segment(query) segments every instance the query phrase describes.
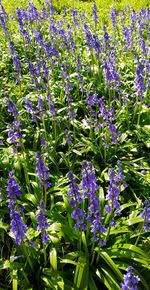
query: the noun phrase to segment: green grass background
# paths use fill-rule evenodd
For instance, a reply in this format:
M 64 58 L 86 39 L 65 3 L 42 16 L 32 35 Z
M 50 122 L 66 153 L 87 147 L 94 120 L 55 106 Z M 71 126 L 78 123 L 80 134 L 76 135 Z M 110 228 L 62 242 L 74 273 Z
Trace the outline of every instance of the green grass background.
M 114 7 L 118 10 L 120 10 L 129 5 L 133 7 L 136 11 L 147 6 L 145 5 L 150 5 L 150 0 L 98 0 L 94 1 L 68 0 L 53 0 L 52 2 L 56 9 L 61 12 L 61 10 L 65 7 L 69 7 L 67 8 L 73 7 L 73 6 L 78 8 L 81 9 L 89 11 L 89 9 L 93 4 L 95 1 L 100 11 L 101 9 L 103 13 L 107 10 L 110 10 L 110 8 Z M 7 12 L 11 13 L 15 6 L 22 7 L 27 7 L 29 1 L 25 0 L 2 0 L 2 4 L 4 5 Z M 42 3 L 43 3 L 43 0 L 32 0 L 31 2 L 33 3 L 40 8 Z

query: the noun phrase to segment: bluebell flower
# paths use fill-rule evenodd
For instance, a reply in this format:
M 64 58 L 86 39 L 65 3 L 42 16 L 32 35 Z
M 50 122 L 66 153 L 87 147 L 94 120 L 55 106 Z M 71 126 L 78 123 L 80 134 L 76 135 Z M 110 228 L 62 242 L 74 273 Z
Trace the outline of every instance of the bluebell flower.
M 36 110 L 33 103 L 26 98 L 24 98 L 25 104 L 26 109 L 29 114 L 30 112 L 31 118 L 31 119 L 34 123 L 36 120 L 36 115 L 38 112 L 37 108 Z
M 12 206 L 11 208 L 10 206 L 10 214 L 11 224 L 10 222 L 11 226 L 11 231 L 15 236 L 15 240 L 16 244 L 21 245 L 22 245 L 22 240 L 27 237 L 26 236 L 27 227 L 24 223 L 22 218 L 19 212 Z
M 15 43 L 11 40 L 10 39 L 9 44 L 10 53 L 13 55 L 15 51 L 14 44 Z
M 110 53 L 108 57 L 109 58 L 103 58 L 102 63 L 102 65 L 104 73 L 105 79 L 107 86 L 107 88 L 117 89 L 119 88 L 121 84 L 119 75 L 118 71 L 116 67 L 116 58 L 115 54 L 111 53 Z
M 143 65 L 139 62 L 136 69 L 135 82 L 136 95 L 142 100 L 144 99 L 144 95 L 143 95 L 146 90 L 146 87 L 144 81 L 144 76 Z
M 125 270 L 127 270 L 127 274 L 123 275 L 123 283 L 121 283 L 121 289 L 124 290 L 138 290 L 137 284 L 139 283 L 140 279 L 138 276 L 134 275 L 134 268 L 131 266 L 130 266 Z
M 8 192 L 9 202 L 8 206 L 10 211 L 10 218 L 11 222 L 10 223 L 11 227 L 11 231 L 14 235 L 16 244 L 20 245 L 22 244 L 22 240 L 27 237 L 26 236 L 27 226 L 25 225 L 21 216 L 19 212 L 16 208 L 16 198 L 20 196 L 21 194 L 20 188 L 17 182 L 14 177 L 14 173 L 12 172 L 9 173 L 9 174 L 7 190 Z
M 85 211 L 79 208 L 75 208 L 71 214 L 71 216 L 75 221 L 75 226 L 74 224 L 75 229 L 80 229 L 85 230 L 85 228 L 86 228 L 84 223 L 85 215 L 86 215 Z
M 83 202 L 82 196 L 80 192 L 79 187 L 76 182 L 75 178 L 72 172 L 71 171 L 67 174 L 69 181 L 69 187 L 68 194 L 70 199 L 69 200 L 71 204 L 73 207 L 77 207 L 78 205 L 79 204 Z
M 72 143 L 72 139 L 71 132 L 70 131 L 66 129 L 65 132 L 66 137 L 65 135 L 66 144 L 71 145 Z
M 77 27 L 79 23 L 78 22 L 78 16 L 77 9 L 72 9 L 72 14 L 73 22 Z
M 41 96 L 39 94 L 38 97 L 37 110 L 38 112 L 37 113 L 41 120 L 42 120 L 43 115 L 45 115 L 46 114 L 45 105 L 43 100 Z
M 68 195 L 69 197 L 69 202 L 70 204 L 74 209 L 71 215 L 71 217 L 75 220 L 75 224 L 74 226 L 77 230 L 78 228 L 84 230 L 85 230 L 86 226 L 85 227 L 84 220 L 86 215 L 85 211 L 79 208 L 79 205 L 83 203 L 83 199 L 81 193 L 77 184 L 74 176 L 72 172 L 71 171 L 68 173 L 69 185 Z
M 98 12 L 96 4 L 94 3 L 93 7 L 92 8 L 92 16 L 95 27 L 96 27 L 96 26 L 98 23 L 98 16 L 97 12 Z
M 115 210 L 117 215 L 121 214 L 120 213 L 119 211 L 120 207 L 119 197 L 121 190 L 121 186 L 122 184 L 125 188 L 127 186 L 125 182 L 124 181 L 125 178 L 123 174 L 122 169 L 120 165 L 120 161 L 118 161 L 117 164 L 117 168 L 116 172 L 114 169 L 109 169 L 108 176 L 109 176 L 109 180 L 108 193 L 106 196 L 106 200 L 108 201 L 108 203 L 105 207 L 106 212 L 109 214 L 113 213 L 114 209 Z
M 8 17 L 8 15 L 3 5 L 2 4 L 1 0 L 0 2 L 0 6 L 2 13 L 0 13 L 0 23 L 4 31 L 5 35 L 9 36 L 7 35 L 9 35 L 7 23 Z
M 23 139 L 23 138 L 22 134 L 20 130 L 22 128 L 20 128 L 22 124 L 22 122 L 18 120 L 19 121 L 15 120 L 14 120 L 12 124 L 13 124 L 13 128 L 12 129 L 9 125 L 7 126 L 8 132 L 8 138 L 10 139 L 10 143 L 13 144 L 14 144 L 19 147 L 21 146 L 21 139 Z
M 108 109 L 105 104 L 103 98 L 98 98 L 98 96 L 95 92 L 94 94 L 90 95 L 87 96 L 87 106 L 89 113 L 90 111 L 91 117 L 95 120 L 90 120 L 92 125 L 94 125 L 94 128 L 95 132 L 99 132 L 99 130 L 101 130 L 102 138 L 102 142 L 103 146 L 107 146 L 108 147 L 109 140 L 111 140 L 111 143 L 116 144 L 118 140 L 119 142 L 120 137 L 119 133 L 115 124 L 113 124 L 115 120 L 114 114 L 114 110 L 112 106 Z M 106 130 L 102 130 L 106 128 L 107 128 L 107 133 L 106 135 Z
M 95 172 L 95 170 L 91 163 L 86 162 L 88 161 L 83 161 L 82 164 L 82 176 L 81 189 L 83 190 L 84 198 L 88 198 L 89 202 L 87 220 L 89 221 L 90 225 L 90 230 L 93 236 L 93 239 L 101 244 L 103 239 L 101 239 L 101 234 L 105 233 L 106 230 L 102 223 L 103 218 L 102 217 L 100 211 L 100 205 L 98 195 L 97 197 L 96 192 L 99 188 L 96 177 Z
M 108 33 L 105 25 L 103 25 L 103 47 L 102 45 L 103 50 L 102 48 L 103 52 L 106 52 L 109 48 L 110 50 L 110 37 Z
M 88 161 L 83 161 L 82 164 L 82 177 L 81 188 L 84 192 L 84 196 L 85 198 L 89 198 L 91 194 L 95 193 L 95 191 L 99 189 L 99 186 L 98 186 L 95 174 L 95 171 L 91 163 L 86 162 Z
M 123 39 L 124 47 L 123 51 L 125 51 L 129 49 L 130 51 L 133 47 L 133 39 L 132 30 L 130 26 L 128 27 L 127 27 L 123 25 L 122 28 L 122 32 L 124 37 Z
M 50 186 L 49 180 L 48 182 L 50 176 L 49 169 L 44 163 L 41 157 L 41 153 L 39 152 L 37 152 L 36 155 L 36 168 L 38 177 L 40 181 L 40 185 L 42 186 L 46 186 L 46 188 L 49 188 Z
M 84 24 L 85 39 L 85 43 L 88 47 L 90 51 L 93 49 L 93 36 L 91 31 L 88 25 L 86 24 Z
M 49 92 L 46 98 L 46 100 L 49 105 L 49 111 L 53 120 L 54 120 L 56 115 L 55 102 L 52 98 L 52 96 Z
M 8 184 L 7 189 L 8 193 L 8 197 L 11 199 L 15 199 L 17 197 L 21 195 L 20 187 L 19 186 L 17 182 L 14 177 L 14 173 L 12 171 L 9 173 Z
M 110 12 L 110 16 L 113 27 L 114 28 L 117 22 L 117 12 L 115 8 L 113 8 Z
M 19 113 L 17 108 L 13 101 L 11 99 L 7 99 L 8 111 L 8 112 L 12 114 L 12 116 L 16 118 L 17 117 L 19 116 Z
M 144 209 L 140 216 L 142 216 L 140 217 L 144 220 L 144 224 L 143 227 L 144 231 L 148 231 L 150 228 L 150 203 L 147 199 L 144 203 Z
M 46 231 L 45 231 L 49 226 L 50 225 L 47 218 L 46 217 L 44 213 L 45 208 L 44 206 L 44 202 L 42 199 L 40 202 L 39 211 L 37 215 L 36 214 L 36 219 L 38 223 L 37 230 L 38 231 L 40 231 L 42 235 L 42 240 L 45 245 L 48 242 L 49 238 L 49 237 Z

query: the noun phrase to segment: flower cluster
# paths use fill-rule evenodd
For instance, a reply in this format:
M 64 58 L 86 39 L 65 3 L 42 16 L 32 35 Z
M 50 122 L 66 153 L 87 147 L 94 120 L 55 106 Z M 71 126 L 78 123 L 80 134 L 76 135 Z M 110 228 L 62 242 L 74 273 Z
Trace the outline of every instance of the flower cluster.
M 97 93 L 91 94 L 93 95 L 88 94 L 87 99 L 87 107 L 91 114 L 92 119 L 94 119 L 95 120 L 90 120 L 89 125 L 91 121 L 91 124 L 95 126 L 94 127 L 95 132 L 101 132 L 102 140 L 104 147 L 108 147 L 108 145 L 111 141 L 112 144 L 116 144 L 120 139 L 120 136 L 116 126 L 114 123 L 115 119 L 114 114 L 114 110 L 112 105 L 108 110 L 108 108 L 104 102 L 104 98 L 98 98 L 98 94 Z M 106 134 L 106 130 L 107 128 L 107 132 Z M 97 119 L 96 117 L 97 115 Z
M 36 160 L 37 158 L 36 164 L 36 168 L 38 177 L 40 181 L 40 185 L 42 186 L 46 186 L 44 187 L 48 188 L 50 187 L 50 182 L 48 180 L 50 176 L 49 169 L 44 163 L 42 159 L 41 154 L 42 153 L 38 152 L 36 154 Z
M 21 131 L 22 122 L 18 120 L 19 113 L 17 108 L 13 101 L 11 99 L 7 99 L 8 108 L 8 112 L 14 117 L 14 121 L 12 123 L 13 126 L 12 127 L 8 125 L 7 127 L 8 131 L 8 136 L 10 143 L 16 145 L 17 147 L 21 146 L 21 139 L 23 139 L 23 137 Z
M 21 245 L 24 238 L 26 238 L 26 235 L 27 227 L 24 223 L 20 213 L 17 208 L 16 200 L 16 196 L 17 197 L 21 195 L 21 192 L 18 184 L 14 177 L 14 173 L 10 171 L 9 175 L 8 184 L 7 188 L 9 200 L 9 205 L 8 205 L 10 212 L 10 218 L 11 222 L 10 223 L 11 227 L 11 231 L 14 235 L 16 244 Z
M 49 227 L 50 224 L 49 224 L 47 219 L 44 213 L 44 209 L 45 209 L 44 205 L 44 201 L 42 199 L 40 202 L 39 211 L 37 215 L 36 214 L 36 219 L 38 223 L 37 230 L 38 232 L 39 230 L 42 234 L 42 240 L 45 245 L 48 242 L 49 238 L 48 234 L 45 230 Z
M 75 220 L 76 224 L 75 223 L 75 228 L 78 228 L 84 231 L 88 228 L 86 227 L 89 226 L 93 239 L 94 240 L 98 242 L 99 244 L 104 245 L 105 243 L 101 236 L 105 233 L 106 230 L 102 223 L 102 219 L 103 219 L 100 212 L 100 208 L 99 199 L 96 193 L 96 192 L 99 188 L 98 184 L 96 179 L 95 170 L 91 163 L 86 162 L 88 161 L 83 161 L 82 166 L 82 176 L 81 187 L 79 188 L 75 180 L 73 173 L 71 172 L 68 173 L 68 177 L 70 182 L 69 185 L 68 196 L 69 194 L 69 201 L 71 205 L 74 209 L 71 215 L 74 220 Z M 80 205 L 84 205 L 82 206 L 89 205 L 84 210 L 79 207 Z M 87 219 L 87 223 L 85 223 L 85 219 Z
M 79 190 L 79 188 L 77 184 L 74 176 L 72 172 L 70 171 L 68 174 L 69 184 L 69 188 L 68 193 L 69 197 L 69 201 L 74 210 L 73 211 L 71 215 L 71 216 L 75 221 L 75 226 L 76 230 L 78 228 L 84 230 L 85 230 L 86 227 L 84 223 L 84 219 L 86 215 L 84 210 L 80 209 L 78 206 L 83 203 L 83 199 L 81 194 Z
M 115 89 L 115 90 L 119 88 L 121 84 L 119 74 L 116 65 L 116 57 L 114 53 L 112 52 L 110 52 L 108 57 L 103 58 L 103 69 L 106 82 L 108 90 L 109 89 Z
M 150 227 L 150 203 L 147 199 L 144 203 L 144 209 L 140 216 L 142 216 L 140 217 L 144 220 L 144 224 L 143 227 L 144 231 L 148 231 Z
M 140 96 L 141 101 L 142 100 L 144 99 L 144 95 L 143 95 L 146 89 L 145 83 L 144 82 L 144 78 L 143 65 L 139 62 L 136 69 L 135 83 L 136 93 L 139 98 Z
M 91 163 L 86 162 L 88 161 L 83 161 L 82 166 L 82 176 L 81 187 L 85 199 L 88 199 L 87 220 L 89 221 L 92 235 L 93 235 L 93 239 L 103 245 L 105 244 L 104 240 L 101 239 L 101 234 L 105 233 L 106 230 L 102 223 L 102 217 L 100 212 L 100 208 L 99 199 L 96 193 L 96 192 L 99 188 L 96 177 L 95 172 L 95 170 Z
M 138 284 L 140 280 L 138 276 L 134 275 L 134 268 L 131 266 L 130 265 L 127 269 L 127 275 L 126 273 L 123 277 L 124 279 L 122 280 L 124 280 L 122 284 L 121 282 L 121 289 L 124 290 L 138 290 L 137 284 Z
M 112 169 L 110 169 L 108 173 L 109 179 L 109 184 L 110 182 L 108 189 L 108 194 L 106 195 L 106 199 L 108 202 L 108 203 L 105 207 L 105 209 L 108 214 L 112 214 L 115 210 L 117 215 L 121 214 L 120 213 L 119 211 L 120 207 L 119 197 L 121 190 L 121 184 L 124 188 L 127 186 L 125 182 L 124 181 L 125 178 L 122 172 L 122 168 L 120 166 L 120 161 L 118 161 L 117 164 L 118 166 L 116 172 Z

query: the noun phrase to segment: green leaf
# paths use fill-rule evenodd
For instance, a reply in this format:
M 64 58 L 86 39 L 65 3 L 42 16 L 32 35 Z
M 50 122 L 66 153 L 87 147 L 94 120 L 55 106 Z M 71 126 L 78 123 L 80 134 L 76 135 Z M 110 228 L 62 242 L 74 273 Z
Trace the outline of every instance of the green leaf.
M 74 285 L 75 285 L 77 289 L 82 290 L 87 290 L 88 288 L 89 269 L 89 261 L 88 261 L 86 256 L 85 255 L 81 255 L 78 259 L 78 261 L 75 272 L 74 279 Z
M 98 289 L 91 275 L 90 274 L 89 281 L 88 285 L 90 290 L 98 290 Z
M 107 264 L 113 271 L 117 276 L 118 278 L 122 280 L 122 274 L 118 268 L 118 267 L 113 261 L 109 255 L 104 251 L 99 249 L 100 248 L 95 248 L 96 252 L 97 250 L 100 256 Z
M 111 229 L 110 231 L 110 235 L 116 235 L 124 233 L 130 233 L 128 232 L 133 233 L 126 227 L 121 227 L 123 228 L 115 229 Z
M 139 217 L 134 217 L 136 218 L 131 218 L 127 220 L 126 221 L 125 223 L 129 225 L 129 226 L 137 223 L 142 223 L 143 221 L 143 219 Z
M 107 288 L 109 290 L 115 289 L 116 290 L 120 290 L 120 286 L 118 285 L 116 281 L 113 277 L 112 272 L 111 274 L 103 267 L 101 267 L 101 271 L 98 269 L 96 269 L 96 274 L 103 283 Z
M 34 239 L 34 238 L 39 236 L 40 233 L 32 228 L 29 228 L 27 231 L 27 238 L 30 240 Z
M 69 259 L 63 259 L 59 262 L 61 263 L 68 264 L 72 264 L 77 266 L 78 264 L 79 263 Z
M 107 276 L 107 280 L 109 284 L 109 286 L 112 288 L 110 289 L 120 290 L 120 286 L 117 282 L 116 278 L 111 270 L 106 267 L 102 266 L 101 270 L 104 272 L 105 276 L 106 278 Z
M 31 193 L 27 194 L 26 193 L 25 197 L 27 200 L 31 202 L 35 205 L 39 204 L 38 203 L 38 202 L 34 194 L 29 194 Z
M 0 219 L 0 229 L 4 229 L 6 232 L 9 227 L 7 224 L 3 223 L 2 219 Z
M 53 270 L 57 270 L 57 252 L 55 248 L 53 248 L 50 252 L 50 263 L 53 269 Z
M 123 250 L 130 251 L 132 252 L 140 255 L 140 257 L 143 257 L 150 265 L 150 256 L 145 252 L 138 247 L 131 244 L 120 244 L 122 245 L 118 245 L 117 247 Z
M 10 268 L 10 264 L 9 260 L 3 261 L 1 258 L 0 260 L 0 270 L 2 270 Z

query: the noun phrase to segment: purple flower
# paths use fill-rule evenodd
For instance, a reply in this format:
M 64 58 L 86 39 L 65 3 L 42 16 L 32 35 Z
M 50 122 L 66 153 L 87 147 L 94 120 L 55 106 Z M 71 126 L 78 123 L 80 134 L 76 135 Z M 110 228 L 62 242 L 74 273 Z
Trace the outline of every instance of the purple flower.
M 99 132 L 101 130 L 103 145 L 103 146 L 108 147 L 109 138 L 111 141 L 111 143 L 116 144 L 120 137 L 116 127 L 113 123 L 113 122 L 115 119 L 114 114 L 114 110 L 112 106 L 111 106 L 109 110 L 108 109 L 105 104 L 103 100 L 105 98 L 98 98 L 98 96 L 95 92 L 95 94 L 87 96 L 87 108 L 91 115 L 94 120 L 90 123 L 93 124 L 94 122 L 94 128 L 95 132 Z M 105 128 L 107 128 L 107 135 Z
M 95 50 L 95 57 L 98 58 L 99 58 L 99 57 L 101 50 L 101 46 L 98 36 L 95 34 L 93 34 L 93 46 Z
M 113 28 L 114 28 L 117 22 L 116 16 L 117 18 L 117 12 L 115 8 L 111 10 L 110 13 L 110 17 L 112 22 Z
M 75 224 L 74 226 L 77 230 L 78 228 L 84 230 L 85 230 L 86 226 L 85 228 L 84 220 L 85 216 L 85 211 L 79 208 L 79 204 L 83 203 L 83 199 L 81 194 L 79 190 L 79 188 L 77 184 L 74 176 L 72 172 L 70 171 L 68 174 L 69 184 L 69 188 L 68 192 L 70 205 L 74 208 L 73 213 L 72 211 L 71 217 L 75 220 Z
M 134 290 L 138 290 L 138 287 L 136 285 L 139 283 L 140 279 L 139 277 L 134 275 L 134 268 L 131 266 L 130 266 L 125 270 L 127 270 L 127 274 L 123 275 L 123 283 L 121 283 L 121 289 L 124 290 L 130 290 L 130 289 Z
M 105 77 L 106 83 L 109 89 L 111 87 L 113 89 L 117 89 L 121 84 L 119 75 L 118 71 L 116 67 L 116 58 L 114 54 L 112 53 L 110 53 L 108 58 L 103 58 L 103 69 Z
M 65 132 L 66 136 L 65 140 L 66 138 L 66 144 L 71 145 L 72 143 L 72 139 L 71 132 L 70 131 L 66 129 Z
M 74 226 L 76 229 L 85 229 L 85 225 L 83 224 L 85 216 L 85 211 L 79 208 L 75 208 L 72 213 L 71 216 L 75 221 L 76 222 Z
M 93 46 L 93 36 L 91 31 L 90 30 L 89 26 L 86 24 L 84 24 L 84 29 L 86 40 L 85 38 L 85 43 L 88 47 L 90 51 L 92 50 Z
M 17 182 L 14 177 L 14 173 L 12 172 L 9 173 L 9 174 L 7 190 L 8 192 L 8 196 L 10 200 L 8 205 L 10 212 L 10 216 L 11 224 L 10 222 L 11 227 L 11 231 L 15 236 L 15 240 L 16 244 L 21 245 L 22 243 L 22 239 L 26 238 L 26 233 L 27 227 L 23 222 L 23 220 L 20 214 L 16 208 L 15 207 L 16 201 L 16 197 L 20 196 L 21 194 L 20 188 Z
M 17 195 L 17 197 L 21 195 L 20 187 L 19 186 L 17 182 L 14 177 L 14 173 L 12 172 L 9 173 L 8 184 L 7 189 L 8 193 L 8 197 L 12 200 L 14 200 L 16 197 Z
M 124 50 L 122 51 L 126 51 L 127 49 L 131 50 L 133 46 L 133 39 L 132 30 L 130 26 L 128 27 L 127 27 L 123 25 L 122 27 L 122 31 L 124 38 L 123 37 L 124 46 Z
M 141 100 L 145 99 L 144 98 L 143 93 L 145 92 L 146 88 L 145 84 L 144 83 L 144 76 L 143 67 L 141 63 L 138 63 L 136 70 L 135 80 L 135 84 L 136 92 L 137 96 L 140 97 Z
M 27 100 L 27 98 L 24 98 L 25 104 L 25 105 L 27 112 L 31 114 L 31 119 L 34 123 L 36 116 L 36 114 L 39 112 L 34 108 L 34 104 L 32 102 Z
M 7 25 L 8 15 L 5 10 L 4 5 L 3 7 L 1 0 L 0 2 L 0 6 L 1 10 L 0 13 L 1 11 L 0 16 L 0 23 L 3 29 L 5 34 L 8 35 L 9 34 Z
M 83 190 L 85 199 L 88 198 L 89 200 L 88 213 L 87 218 L 90 223 L 90 229 L 94 240 L 97 241 L 101 243 L 102 242 L 101 238 L 101 234 L 103 234 L 106 230 L 102 223 L 102 217 L 100 212 L 100 208 L 99 199 L 97 195 L 96 196 L 96 192 L 99 188 L 96 177 L 95 172 L 95 170 L 91 163 L 86 162 L 88 161 L 83 161 L 82 164 L 82 178 L 81 189 Z
M 45 209 L 44 205 L 44 201 L 42 199 L 40 202 L 39 211 L 37 215 L 36 214 L 36 219 L 38 223 L 37 230 L 38 231 L 42 232 L 42 240 L 44 244 L 48 242 L 49 238 L 49 237 L 46 231 L 44 230 L 48 228 L 50 224 L 49 224 L 47 219 L 44 213 L 44 209 Z
M 98 18 L 97 11 L 98 13 L 97 8 L 97 7 L 95 3 L 94 4 L 92 8 L 92 14 L 94 25 L 96 26 L 98 22 Z
M 21 62 L 17 53 L 15 52 L 14 51 L 13 58 L 14 69 L 17 74 L 18 77 L 19 72 L 21 69 Z
M 43 115 L 45 115 L 46 114 L 45 105 L 43 100 L 41 96 L 39 94 L 38 99 L 37 108 L 38 114 L 41 120 L 42 120 Z
M 103 52 L 104 52 L 108 51 L 106 50 L 110 48 L 110 37 L 108 33 L 107 32 L 106 26 L 104 24 L 103 27 Z
M 140 216 L 142 216 L 140 217 L 144 220 L 144 224 L 143 227 L 144 231 L 148 231 L 150 227 L 150 203 L 147 199 L 144 203 L 144 209 Z
M 52 99 L 52 95 L 49 93 L 46 98 L 47 103 L 49 104 L 49 111 L 51 115 L 53 120 L 55 119 L 56 112 L 55 107 L 55 103 Z
M 50 176 L 49 169 L 44 163 L 41 157 L 41 153 L 39 152 L 37 152 L 36 157 L 37 158 L 36 165 L 37 174 L 40 181 L 40 185 L 42 186 L 46 186 L 46 188 L 49 188 L 50 186 L 50 184 L 48 180 Z
M 98 187 L 96 178 L 95 174 L 95 171 L 91 163 L 87 163 L 87 161 L 83 161 L 82 164 L 82 179 L 81 188 L 84 192 L 84 196 L 85 198 L 89 198 L 90 196 L 91 195 L 95 193 L 95 191 L 99 189 L 99 185 Z
M 13 123 L 13 127 L 12 129 L 9 125 L 7 126 L 8 132 L 8 138 L 10 139 L 10 143 L 13 144 L 14 144 L 19 147 L 21 146 L 21 139 L 23 139 L 22 133 L 20 132 L 20 128 L 22 124 L 21 121 L 14 120 Z
M 120 214 L 119 210 L 120 206 L 119 197 L 121 190 L 121 186 L 122 184 L 125 188 L 127 186 L 125 182 L 124 184 L 124 177 L 122 172 L 122 168 L 120 167 L 120 163 L 118 160 L 117 165 L 117 169 L 115 172 L 113 169 L 109 169 L 108 175 L 109 177 L 109 183 L 110 183 L 108 187 L 108 194 L 106 195 L 106 199 L 108 202 L 108 203 L 105 207 L 106 213 L 111 214 L 114 210 L 118 211 L 116 213 L 117 215 Z
M 8 108 L 8 112 L 12 114 L 12 116 L 16 118 L 17 117 L 19 116 L 18 110 L 16 106 L 12 100 L 10 99 L 7 100 Z
M 26 236 L 27 227 L 23 222 L 23 220 L 19 212 L 12 206 L 11 205 L 10 211 L 11 227 L 11 231 L 15 236 L 15 240 L 16 244 L 21 245 L 22 245 L 22 240 L 27 237 Z
M 69 187 L 68 194 L 70 198 L 69 201 L 72 207 L 74 207 L 74 208 L 78 206 L 78 204 L 79 204 L 83 202 L 82 196 L 79 190 L 79 188 L 77 184 L 74 176 L 72 172 L 70 171 L 67 176 L 68 176 L 69 182 Z
M 74 120 L 75 116 L 75 114 L 73 108 L 73 102 L 71 94 L 72 90 L 71 83 L 70 85 L 70 80 L 68 76 L 66 76 L 66 82 L 65 89 L 65 93 L 67 105 L 67 111 L 68 115 L 71 120 Z
M 76 26 L 78 26 L 78 19 L 77 18 L 78 14 L 76 9 L 72 9 L 72 15 L 73 21 Z

